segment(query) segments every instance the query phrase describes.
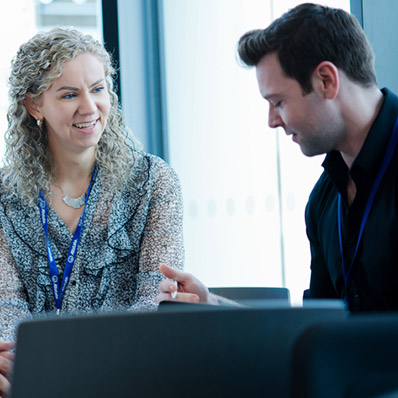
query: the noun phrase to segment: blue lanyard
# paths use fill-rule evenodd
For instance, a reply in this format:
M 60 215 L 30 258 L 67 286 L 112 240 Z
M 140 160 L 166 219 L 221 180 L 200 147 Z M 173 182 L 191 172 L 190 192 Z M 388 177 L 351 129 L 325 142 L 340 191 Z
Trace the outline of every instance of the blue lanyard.
M 46 238 L 46 243 L 49 267 L 51 282 L 58 315 L 61 308 L 62 298 L 68 284 L 76 256 L 78 245 L 79 245 L 85 212 L 88 199 L 96 173 L 96 167 L 95 165 L 91 178 L 85 200 L 85 205 L 72 239 L 67 258 L 61 285 L 59 287 L 59 277 L 56 264 L 49 241 L 48 230 L 48 206 L 42 191 L 39 191 L 39 200 L 40 218 Z
M 397 117 L 388 145 L 383 161 L 372 187 L 366 205 L 362 219 L 360 229 L 354 254 L 350 266 L 347 271 L 345 264 L 342 239 L 341 204 L 341 194 L 338 195 L 338 228 L 340 248 L 344 281 L 346 288 L 350 285 L 350 275 L 358 250 L 359 246 L 373 203 L 375 197 L 379 186 L 387 168 L 390 163 L 398 143 L 398 119 Z

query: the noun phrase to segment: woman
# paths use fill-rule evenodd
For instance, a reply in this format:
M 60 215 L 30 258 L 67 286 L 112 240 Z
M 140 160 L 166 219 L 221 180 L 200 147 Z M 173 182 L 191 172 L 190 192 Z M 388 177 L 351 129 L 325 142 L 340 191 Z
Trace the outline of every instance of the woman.
M 101 44 L 89 36 L 72 29 L 56 28 L 48 32 L 38 34 L 21 46 L 12 63 L 10 86 L 9 126 L 6 135 L 5 163 L 0 186 L 0 334 L 4 340 L 13 340 L 17 322 L 38 313 L 54 311 L 58 313 L 70 312 L 155 309 L 158 283 L 164 278 L 159 271 L 159 265 L 164 262 L 176 268 L 183 267 L 182 216 L 182 201 L 179 181 L 173 170 L 159 158 L 143 153 L 129 140 L 112 82 L 113 70 L 110 57 Z

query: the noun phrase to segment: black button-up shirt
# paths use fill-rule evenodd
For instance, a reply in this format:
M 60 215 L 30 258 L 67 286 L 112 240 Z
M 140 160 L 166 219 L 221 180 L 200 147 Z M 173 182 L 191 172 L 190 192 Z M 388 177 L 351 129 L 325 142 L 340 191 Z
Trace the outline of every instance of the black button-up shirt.
M 306 226 L 311 249 L 311 278 L 309 296 L 313 298 L 344 298 L 347 293 L 351 311 L 379 311 L 398 310 L 398 149 L 395 153 L 378 189 L 369 217 L 366 224 L 351 273 L 351 282 L 347 291 L 344 283 L 341 253 L 339 243 L 337 210 L 338 194 L 341 194 L 343 249 L 346 268 L 351 264 L 357 243 L 361 223 L 368 197 L 385 155 L 389 140 L 398 115 L 398 97 L 387 89 L 383 89 L 384 99 L 381 109 L 370 130 L 360 152 L 349 169 L 338 151 L 333 151 L 327 155 L 323 163 L 324 171 L 311 193 L 306 209 Z M 356 186 L 356 196 L 350 207 L 347 202 L 347 185 L 350 174 Z

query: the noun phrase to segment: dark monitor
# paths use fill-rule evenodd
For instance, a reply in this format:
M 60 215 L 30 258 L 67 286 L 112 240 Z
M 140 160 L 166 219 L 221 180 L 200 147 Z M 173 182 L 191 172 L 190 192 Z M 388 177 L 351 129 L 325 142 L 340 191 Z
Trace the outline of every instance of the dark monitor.
M 315 325 L 305 330 L 297 340 L 293 350 L 292 387 L 291 397 L 298 398 L 398 398 L 398 313 L 383 314 L 352 315 L 343 320 L 331 320 L 327 322 Z
M 162 397 L 166 398 L 191 397 L 287 397 L 289 389 L 290 355 L 295 339 L 303 329 L 320 320 L 344 318 L 345 313 L 342 309 L 284 308 L 224 308 L 195 311 L 181 307 L 180 311 L 168 312 L 114 314 L 38 320 L 21 323 L 18 329 L 15 363 L 12 381 L 11 398 L 39 397 L 43 398 L 66 397 L 82 398 L 101 397 Z

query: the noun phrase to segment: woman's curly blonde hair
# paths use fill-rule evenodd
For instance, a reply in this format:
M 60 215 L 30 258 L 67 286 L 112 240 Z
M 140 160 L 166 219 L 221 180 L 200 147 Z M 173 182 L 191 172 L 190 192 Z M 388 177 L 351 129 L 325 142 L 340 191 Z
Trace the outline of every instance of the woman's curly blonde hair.
M 107 88 L 110 98 L 110 111 L 105 129 L 97 146 L 96 161 L 102 172 L 103 183 L 110 187 L 119 188 L 126 176 L 130 174 L 134 163 L 134 150 L 137 143 L 130 137 L 124 122 L 117 95 L 113 90 L 113 77 L 115 73 L 110 55 L 101 43 L 90 36 L 71 28 L 54 28 L 47 32 L 40 32 L 20 47 L 11 64 L 11 73 L 9 79 L 9 91 L 8 128 L 5 134 L 6 148 L 2 174 L 4 186 L 7 191 L 19 197 L 31 206 L 36 205 L 39 189 L 50 198 L 50 184 L 54 177 L 54 171 L 48 146 L 45 125 L 38 126 L 36 121 L 29 113 L 24 103 L 26 96 L 30 95 L 32 99 L 39 98 L 51 85 L 54 80 L 61 76 L 64 64 L 81 54 L 89 53 L 97 57 L 103 64 Z

